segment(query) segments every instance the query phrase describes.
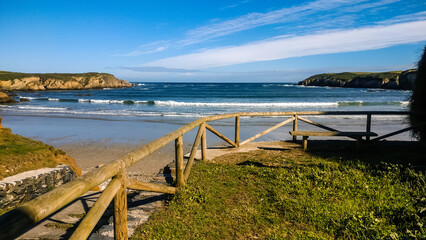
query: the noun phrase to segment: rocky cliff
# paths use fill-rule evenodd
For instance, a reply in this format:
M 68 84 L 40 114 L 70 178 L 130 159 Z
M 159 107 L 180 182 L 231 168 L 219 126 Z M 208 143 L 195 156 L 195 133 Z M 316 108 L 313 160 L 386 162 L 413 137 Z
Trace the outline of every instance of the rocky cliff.
M 4 92 L 0 92 L 0 104 L 5 103 L 16 103 L 16 101 L 11 97 L 5 93 Z
M 0 90 L 11 91 L 19 90 L 30 91 L 57 90 L 69 90 L 88 89 L 111 88 L 131 87 L 131 84 L 124 80 L 120 80 L 110 74 L 104 73 L 91 73 L 69 74 L 57 73 L 47 74 L 43 74 L 21 73 L 0 71 Z
M 384 72 L 376 73 L 355 72 L 333 73 L 327 73 L 315 75 L 308 78 L 298 83 L 298 85 L 313 86 L 347 87 L 348 88 L 378 88 L 389 89 L 412 90 L 414 86 L 414 83 L 416 75 L 416 70 L 412 69 L 411 70 L 401 71 Z

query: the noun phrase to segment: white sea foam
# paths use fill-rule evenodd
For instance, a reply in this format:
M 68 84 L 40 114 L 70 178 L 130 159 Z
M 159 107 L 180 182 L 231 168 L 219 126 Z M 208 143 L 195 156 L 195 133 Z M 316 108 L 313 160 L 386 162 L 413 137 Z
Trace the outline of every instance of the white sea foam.
M 322 106 L 327 107 L 334 106 L 338 106 L 338 102 L 284 102 L 276 103 L 278 102 L 262 103 L 223 103 L 215 102 L 211 103 L 199 102 L 187 102 L 167 101 L 154 101 L 156 105 L 171 106 L 186 106 L 209 107 L 288 107 L 311 106 L 321 107 Z
M 59 111 L 63 110 L 67 110 L 67 108 L 63 107 L 50 107 L 34 106 L 19 106 L 16 108 L 20 109 L 33 110 L 59 110 Z

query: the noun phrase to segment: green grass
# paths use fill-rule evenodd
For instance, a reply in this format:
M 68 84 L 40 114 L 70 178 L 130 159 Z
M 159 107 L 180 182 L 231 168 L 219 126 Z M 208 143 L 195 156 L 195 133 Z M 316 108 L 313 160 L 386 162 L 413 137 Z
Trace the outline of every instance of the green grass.
M 280 239 L 426 239 L 426 203 L 425 176 L 401 165 L 383 162 L 368 163 L 361 159 L 354 158 L 348 159 L 344 156 L 327 156 L 319 154 L 307 154 L 297 150 L 285 151 L 270 151 L 260 150 L 256 152 L 222 156 L 216 159 L 216 163 L 199 162 L 195 165 L 187 185 L 169 201 L 167 209 L 152 216 L 149 221 L 138 229 L 133 239 Z
M 105 73 L 90 72 L 88 73 L 43 73 L 45 74 L 39 73 L 24 73 L 14 72 L 0 71 L 0 81 L 4 81 L 23 78 L 28 77 L 32 77 L 34 76 L 39 77 L 43 80 L 51 78 L 63 80 L 65 81 L 74 80 L 73 76 L 74 77 L 81 77 L 88 78 L 96 76 L 101 74 L 104 75 L 108 75 L 112 76 L 112 75 Z
M 392 71 L 390 72 L 379 72 L 375 73 L 367 72 L 353 72 L 333 73 L 327 73 L 319 74 L 309 77 L 307 80 L 314 78 L 321 78 L 328 77 L 332 78 L 346 81 L 350 81 L 356 77 L 369 78 L 374 78 L 385 79 L 387 78 L 392 79 L 396 79 L 400 75 L 402 71 Z
M 32 140 L 21 136 L 13 134 L 7 130 L 0 130 L 0 179 L 26 171 L 46 167 L 55 167 L 59 162 L 55 160 L 57 155 L 63 155 L 63 152 L 41 142 Z

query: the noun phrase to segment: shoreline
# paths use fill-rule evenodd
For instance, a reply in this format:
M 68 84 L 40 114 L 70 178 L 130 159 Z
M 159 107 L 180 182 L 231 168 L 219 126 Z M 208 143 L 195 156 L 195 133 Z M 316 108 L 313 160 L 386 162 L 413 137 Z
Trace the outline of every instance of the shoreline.
M 76 160 L 78 166 L 85 172 L 122 156 L 195 120 L 188 118 L 168 119 L 164 118 L 159 121 L 153 121 L 116 120 L 73 118 L 61 118 L 45 116 L 26 116 L 2 115 L 4 127 L 11 128 L 13 133 L 41 141 L 64 151 Z M 139 174 L 144 181 L 157 174 L 160 169 L 174 160 L 174 144 L 170 144 L 135 164 L 128 170 L 133 174 Z M 282 121 L 283 118 L 241 118 L 240 142 L 241 142 L 269 128 Z M 340 130 L 351 131 L 365 130 L 365 118 L 352 118 L 348 120 L 346 116 L 327 118 L 316 118 L 312 116 L 306 117 L 320 123 Z M 377 119 L 373 118 L 371 130 L 380 135 L 401 129 L 405 127 L 404 118 L 388 119 Z M 255 140 L 259 141 L 266 141 L 289 140 L 293 137 L 287 132 L 292 130 L 291 123 Z M 229 138 L 234 139 L 234 119 L 214 121 L 209 124 Z M 189 152 L 198 129 L 196 128 L 184 135 L 184 153 Z M 208 147 L 222 145 L 222 141 L 208 131 L 207 138 Z M 387 140 L 399 140 L 408 141 L 412 140 L 409 131 L 395 136 Z M 320 130 L 320 129 L 299 121 L 299 130 Z M 327 139 L 316 136 L 313 140 Z

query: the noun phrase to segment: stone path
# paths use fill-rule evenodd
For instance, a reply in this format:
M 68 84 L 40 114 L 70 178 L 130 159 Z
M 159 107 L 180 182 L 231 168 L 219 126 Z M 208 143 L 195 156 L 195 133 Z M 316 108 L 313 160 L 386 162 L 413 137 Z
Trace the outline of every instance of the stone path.
M 100 192 L 89 192 L 77 199 L 60 210 L 40 222 L 34 227 L 22 235 L 17 239 L 66 239 L 70 237 L 74 229 L 71 225 L 78 225 L 84 215 L 95 202 L 100 195 Z M 147 221 L 153 213 L 164 209 L 164 201 L 168 196 L 167 194 L 128 190 L 128 232 L 130 237 L 133 233 L 135 228 Z M 247 152 L 260 149 L 279 150 L 299 147 L 299 145 L 287 142 L 275 141 L 277 142 L 258 142 L 250 143 L 237 149 L 226 147 L 213 147 L 208 149 L 207 154 L 208 160 L 224 154 L 239 152 Z M 97 225 L 94 232 L 89 238 L 93 240 L 103 239 L 113 239 L 112 209 L 111 205 L 106 211 Z M 160 184 L 172 184 L 175 172 L 175 163 L 171 162 L 165 167 L 161 168 L 158 175 L 149 182 Z M 202 151 L 198 151 L 195 159 L 199 159 Z M 190 155 L 186 153 L 186 158 Z

